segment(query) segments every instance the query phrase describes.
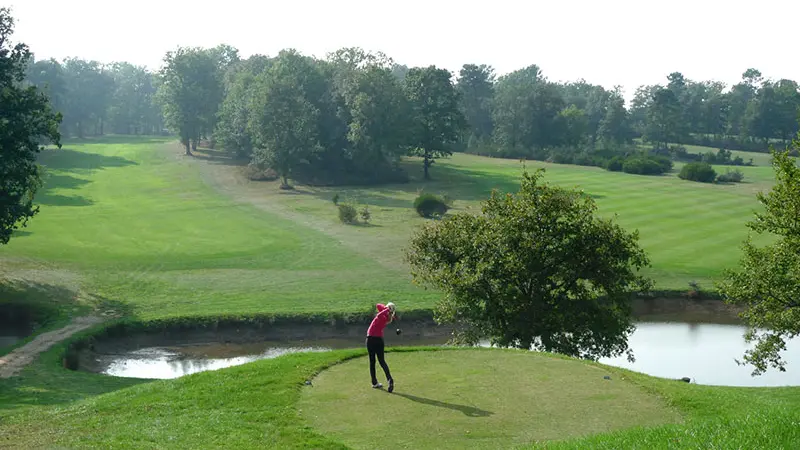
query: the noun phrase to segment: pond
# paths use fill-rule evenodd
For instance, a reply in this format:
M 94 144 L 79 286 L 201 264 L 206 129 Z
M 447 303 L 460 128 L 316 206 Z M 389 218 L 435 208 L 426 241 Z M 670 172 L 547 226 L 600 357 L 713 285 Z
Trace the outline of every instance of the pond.
M 796 340 L 789 342 L 784 357 L 788 361 L 787 372 L 768 371 L 765 375 L 751 377 L 751 367 L 737 365 L 735 359 L 740 358 L 748 347 L 743 338 L 744 326 L 671 322 L 665 323 L 641 322 L 628 342 L 637 361 L 630 363 L 623 357 L 600 360 L 605 364 L 622 367 L 656 376 L 674 379 L 688 377 L 698 384 L 735 386 L 771 386 L 800 385 L 800 343 Z M 295 352 L 316 351 L 363 347 L 363 338 L 351 335 L 343 338 L 319 337 L 309 340 L 268 340 L 246 343 L 207 343 L 188 345 L 176 345 L 174 339 L 167 345 L 123 349 L 110 346 L 106 350 L 82 351 L 79 356 L 79 369 L 123 377 L 150 378 L 175 378 L 192 373 L 223 368 Z M 447 339 L 444 335 L 395 335 L 387 332 L 386 346 L 443 345 Z

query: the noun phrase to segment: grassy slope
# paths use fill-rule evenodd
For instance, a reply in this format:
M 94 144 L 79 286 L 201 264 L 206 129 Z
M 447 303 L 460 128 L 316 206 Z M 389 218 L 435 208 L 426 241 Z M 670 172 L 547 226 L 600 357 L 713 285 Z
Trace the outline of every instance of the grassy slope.
M 555 427 L 586 426 L 586 417 L 595 431 L 631 422 L 630 414 L 589 407 L 604 403 L 603 394 L 645 402 L 630 408 L 647 414 L 640 423 L 676 420 L 674 413 L 664 402 L 682 412 L 684 424 L 622 431 L 546 446 L 554 448 L 713 448 L 765 448 L 789 448 L 799 438 L 797 426 L 790 426 L 800 412 L 800 388 L 732 388 L 699 386 L 654 378 L 610 367 L 594 368 L 584 363 L 567 363 L 558 380 L 541 379 L 542 386 L 522 386 L 513 402 L 518 409 L 507 411 L 481 384 L 491 380 L 493 366 L 481 357 L 499 350 L 447 350 L 433 353 L 411 348 L 410 353 L 389 352 L 387 357 L 399 381 L 397 393 L 411 395 L 385 399 L 363 382 L 366 359 L 359 359 L 323 374 L 312 387 L 303 387 L 303 381 L 340 360 L 363 355 L 364 350 L 296 354 L 213 372 L 200 373 L 175 380 L 144 383 L 83 373 L 82 389 L 96 380 L 92 389 L 114 392 L 63 405 L 26 410 L 3 418 L 0 424 L 0 447 L 21 448 L 154 448 L 345 448 L 334 440 L 343 434 L 352 445 L 365 440 L 361 433 L 371 424 L 346 422 L 365 413 L 351 408 L 363 406 L 367 395 L 378 398 L 379 413 L 370 417 L 385 424 L 387 438 L 424 443 L 429 434 L 418 434 L 420 429 L 430 431 L 439 424 L 450 424 L 441 433 L 454 435 L 449 441 L 435 436 L 430 439 L 456 449 L 481 441 L 456 432 L 468 425 L 484 438 L 487 428 L 497 435 L 517 433 L 503 442 L 522 442 L 526 439 L 553 438 L 552 430 L 530 421 L 514 429 L 492 422 L 497 416 L 481 414 L 464 415 L 463 411 L 487 410 L 513 420 L 514 410 L 529 419 L 545 412 L 556 415 L 537 418 L 549 424 L 560 418 Z M 331 429 L 315 429 L 308 426 L 308 401 L 328 402 L 333 394 L 327 387 L 337 387 L 357 396 L 339 400 L 352 409 L 327 405 L 335 416 L 326 418 Z M 544 378 L 564 360 L 547 361 L 544 356 L 508 351 L 510 355 L 501 368 L 510 372 L 531 365 L 530 374 Z M 427 377 L 455 384 L 415 386 Z M 609 383 L 592 391 L 586 383 Z M 610 372 L 612 381 L 595 379 Z M 642 396 L 640 389 L 662 398 Z M 337 420 L 341 428 L 329 435 Z M 448 363 L 466 366 L 462 372 Z M 564 409 L 553 410 L 560 400 Z M 612 389 L 601 395 L 600 389 Z
M 748 236 L 745 224 L 759 206 L 755 198 L 756 192 L 770 188 L 772 177 L 771 167 L 743 167 L 748 182 L 735 185 L 709 185 L 681 180 L 674 173 L 659 177 L 611 173 L 599 168 L 527 162 L 528 169 L 546 168 L 546 180 L 571 188 L 582 188 L 596 199 L 601 216 L 617 214 L 619 222 L 629 230 L 639 229 L 642 244 L 651 257 L 653 267 L 650 272 L 660 288 L 686 289 L 689 281 L 699 281 L 702 287 L 709 288 L 724 268 L 733 267 L 738 260 L 741 242 Z M 456 153 L 452 158 L 440 161 L 433 167 L 433 182 L 350 189 L 301 187 L 291 194 L 280 192 L 274 183 L 255 182 L 243 183 L 227 192 L 232 198 L 270 210 L 280 207 L 297 217 L 321 227 L 337 230 L 343 242 L 357 246 L 360 252 L 373 259 L 387 259 L 399 265 L 402 248 L 420 220 L 409 207 L 420 189 L 451 196 L 456 199 L 455 211 L 475 210 L 494 187 L 504 191 L 516 191 L 521 168 L 519 161 L 486 158 Z M 349 231 L 339 224 L 331 199 L 336 195 L 370 207 L 375 226 L 354 228 Z M 220 185 L 229 184 L 234 177 L 235 167 L 201 164 L 200 168 L 207 178 Z M 418 161 L 408 162 L 410 171 L 418 172 Z
M 43 155 L 49 174 L 45 190 L 37 197 L 43 212 L 0 253 L 0 276 L 27 280 L 20 289 L 41 292 L 74 315 L 91 306 L 117 309 L 142 318 L 200 314 L 367 309 L 374 301 L 392 299 L 406 306 L 429 307 L 437 296 L 411 287 L 399 253 L 413 225 L 423 223 L 409 208 L 418 184 L 351 190 L 352 194 L 372 206 L 375 227 L 346 227 L 337 223 L 330 197 L 341 190 L 304 188 L 293 194 L 279 193 L 263 182 L 226 189 L 218 184 L 220 173 L 235 168 L 188 160 L 162 139 L 118 140 L 111 138 L 98 142 L 69 144 L 64 150 Z M 97 394 L 114 391 L 142 382 L 63 371 L 59 366 L 60 346 L 26 369 L 21 378 L 0 381 L 0 411 L 4 436 L 22 436 L 20 443 L 56 438 L 67 444 L 83 446 L 82 435 L 101 446 L 124 439 L 154 439 L 178 445 L 205 436 L 212 447 L 216 434 L 231 430 L 244 434 L 241 443 L 256 444 L 274 429 L 287 447 L 321 439 L 292 417 L 292 386 L 305 375 L 290 367 L 296 360 L 272 362 L 171 382 L 149 383 L 101 397 Z M 568 185 L 580 184 L 596 197 L 604 215 L 618 208 L 623 225 L 639 227 L 655 265 L 654 274 L 663 286 L 685 287 L 686 280 L 715 276 L 725 261 L 734 261 L 756 189 L 768 185 L 771 173 L 768 167 L 743 168 L 754 183 L 737 186 L 702 186 L 667 177 L 639 177 L 586 168 L 533 163 L 528 166 L 547 166 L 549 179 Z M 492 187 L 514 190 L 519 170 L 517 162 L 458 155 L 435 166 L 436 180 L 425 188 L 454 196 L 461 211 L 478 203 Z M 797 399 L 796 390 L 722 390 L 689 392 L 680 407 L 703 403 L 695 413 L 715 414 L 736 409 L 729 403 L 717 404 L 725 396 L 770 410 L 771 401 L 755 402 L 755 398 Z M 228 420 L 227 414 L 246 414 L 250 407 L 261 424 L 246 432 Z M 252 406 L 225 386 L 261 394 L 265 402 Z M 305 371 L 336 358 L 316 355 L 302 365 Z M 206 410 L 204 401 L 226 397 L 238 400 Z M 249 373 L 253 376 L 237 384 L 228 377 Z M 133 435 L 137 422 L 148 430 L 141 438 Z M 139 418 L 148 404 L 159 413 Z M 49 409 L 26 410 L 29 405 L 54 405 Z M 45 413 L 48 433 L 38 434 Z M 130 411 L 119 404 L 140 405 Z M 671 239 L 672 245 L 661 245 L 661 239 Z M 8 418 L 9 411 L 24 411 Z M 265 378 L 264 370 L 278 378 Z M 131 427 L 118 425 L 130 419 Z
M 540 440 L 562 439 L 635 426 L 648 426 L 681 421 L 680 415 L 658 398 L 632 384 L 613 376 L 608 381 L 603 377 L 613 374 L 605 369 L 571 360 L 513 351 L 447 351 L 427 353 L 389 353 L 388 362 L 398 383 L 393 395 L 371 389 L 365 359 L 359 359 L 332 367 L 315 379 L 313 387 L 305 389 L 298 406 L 303 416 L 318 430 L 355 448 L 508 448 Z
M 429 307 L 435 296 L 412 286 L 405 277 L 386 271 L 327 236 L 251 206 L 233 204 L 203 183 L 194 169 L 166 143 L 156 142 L 69 144 L 63 150 L 47 152 L 41 160 L 49 168 L 45 191 L 38 197 L 43 209 L 28 228 L 0 251 L 7 267 L 16 267 L 22 276 L 36 268 L 38 274 L 65 270 L 79 281 L 75 284 L 95 295 L 95 299 L 145 318 L 169 315 L 342 310 L 349 311 L 369 308 L 376 301 L 402 298 L 407 306 Z

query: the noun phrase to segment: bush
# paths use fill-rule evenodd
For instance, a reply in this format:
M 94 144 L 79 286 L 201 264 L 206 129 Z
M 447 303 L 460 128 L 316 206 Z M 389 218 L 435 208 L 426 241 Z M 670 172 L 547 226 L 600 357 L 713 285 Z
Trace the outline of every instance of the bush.
M 369 210 L 367 206 L 363 206 L 359 213 L 362 220 L 365 224 L 368 223 L 371 218 L 371 215 Z
M 707 163 L 701 162 L 693 162 L 685 165 L 680 171 L 679 176 L 682 179 L 699 182 L 712 183 L 715 181 L 717 175 L 712 166 Z
M 618 172 L 623 170 L 623 166 L 626 159 L 622 156 L 616 156 L 606 161 L 605 168 L 610 171 Z
M 667 160 L 669 164 L 665 164 L 661 157 L 647 156 L 632 156 L 625 160 L 621 169 L 626 173 L 644 175 L 658 175 L 667 172 L 671 167 L 671 161 Z
M 339 218 L 342 223 L 349 224 L 353 224 L 357 223 L 357 213 L 356 209 L 353 205 L 347 204 L 340 204 L 336 206 L 338 206 Z
M 744 178 L 744 174 L 739 169 L 732 171 L 728 169 L 725 173 L 718 176 L 716 180 L 718 182 L 724 183 L 725 182 L 731 182 L 735 183 L 742 182 Z
M 243 174 L 250 180 L 255 181 L 273 181 L 279 178 L 278 174 L 272 169 L 268 168 L 262 169 L 255 165 L 250 164 L 242 169 Z
M 338 206 L 338 204 L 340 197 L 338 193 L 333 196 L 332 200 L 333 204 Z
M 430 218 L 438 216 L 442 216 L 447 212 L 449 208 L 444 200 L 433 194 L 423 193 L 417 197 L 414 202 L 414 207 L 420 216 L 426 218 Z

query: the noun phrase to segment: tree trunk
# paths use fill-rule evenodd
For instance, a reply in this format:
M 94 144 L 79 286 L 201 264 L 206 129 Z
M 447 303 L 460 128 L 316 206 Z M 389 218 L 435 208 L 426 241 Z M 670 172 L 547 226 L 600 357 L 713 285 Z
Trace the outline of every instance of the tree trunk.
M 196 151 L 197 149 L 197 140 L 195 139 L 191 141 L 191 147 L 192 151 Z
M 193 156 L 193 155 L 190 148 L 190 142 L 188 141 L 186 141 L 183 143 L 185 147 L 185 155 L 189 156 Z
M 430 161 L 430 157 L 427 151 L 424 155 L 423 165 L 424 167 L 424 179 L 426 180 L 430 180 L 429 172 L 429 168 L 431 164 Z
M 83 132 L 82 123 L 80 122 L 77 123 L 77 129 L 79 139 L 84 137 Z

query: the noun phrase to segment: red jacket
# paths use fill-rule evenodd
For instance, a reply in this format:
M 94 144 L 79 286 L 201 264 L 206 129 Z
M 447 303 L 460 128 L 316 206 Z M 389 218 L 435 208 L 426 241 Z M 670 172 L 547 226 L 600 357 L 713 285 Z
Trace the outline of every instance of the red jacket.
M 382 304 L 377 304 L 376 307 L 378 312 L 373 319 L 368 329 L 367 334 L 368 336 L 383 337 L 383 331 L 387 324 L 391 322 L 392 318 L 392 314 L 388 307 Z

